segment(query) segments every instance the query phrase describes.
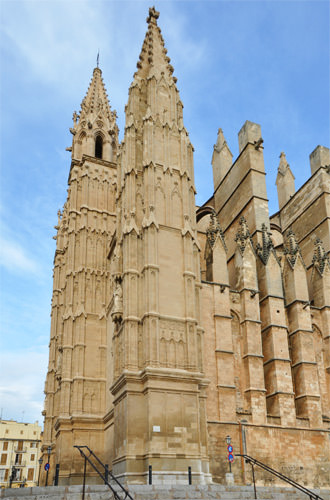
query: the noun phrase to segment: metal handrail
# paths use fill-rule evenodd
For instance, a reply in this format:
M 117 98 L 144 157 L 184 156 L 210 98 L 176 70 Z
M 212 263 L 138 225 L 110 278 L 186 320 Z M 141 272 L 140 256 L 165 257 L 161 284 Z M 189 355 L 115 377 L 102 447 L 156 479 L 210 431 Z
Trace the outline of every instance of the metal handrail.
M 254 466 L 256 465 L 279 478 L 309 496 L 311 500 L 325 500 L 315 493 L 308 489 L 303 486 L 292 479 L 291 479 L 279 472 L 273 469 L 267 465 L 259 461 L 248 455 L 244 454 L 235 454 L 235 456 L 239 456 L 244 458 L 246 463 L 251 463 L 254 487 L 255 499 L 257 499 L 254 472 Z
M 86 466 L 86 461 L 90 462 L 89 463 L 101 478 L 104 482 L 111 490 L 114 496 L 115 500 L 126 500 L 128 497 L 130 500 L 134 500 L 130 493 L 125 488 L 111 472 L 106 467 L 101 461 L 89 447 L 85 445 L 83 446 L 79 446 L 75 445 L 74 447 L 78 449 L 81 455 L 85 459 L 84 468 L 84 472 L 83 489 L 82 500 L 84 500 L 85 494 L 85 488 Z M 124 497 L 119 496 L 118 492 L 114 489 L 107 479 L 108 474 L 111 478 L 119 487 L 125 495 Z M 91 456 L 97 461 L 104 470 L 104 475 L 90 459 Z M 87 449 L 90 455 L 87 456 L 83 449 Z

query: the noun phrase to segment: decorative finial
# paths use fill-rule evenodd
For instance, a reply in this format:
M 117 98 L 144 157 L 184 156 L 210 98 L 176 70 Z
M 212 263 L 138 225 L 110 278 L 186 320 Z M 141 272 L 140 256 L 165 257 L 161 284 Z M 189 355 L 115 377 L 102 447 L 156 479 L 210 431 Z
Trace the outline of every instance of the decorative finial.
M 157 11 L 156 10 L 154 6 L 150 8 L 149 9 L 149 15 L 147 19 L 146 20 L 148 24 L 151 22 L 157 23 L 156 22 L 159 16 L 159 12 Z
M 300 248 L 297 242 L 295 234 L 291 228 L 288 232 L 286 240 L 287 244 L 284 248 L 284 254 L 286 255 L 289 262 L 292 268 L 294 267 L 297 260 L 298 255 L 302 257 Z
M 329 256 L 330 252 L 326 252 L 323 246 L 322 240 L 318 237 L 317 237 L 314 243 L 315 247 L 314 248 L 314 253 L 312 262 L 315 268 L 316 267 L 319 271 L 322 276 L 324 271 L 327 263 L 330 268 L 330 260 Z
M 281 152 L 280 157 L 279 155 L 280 160 L 278 168 L 278 172 L 283 176 L 286 174 L 287 170 L 289 167 L 289 165 L 287 161 L 286 156 L 284 152 Z
M 215 210 L 213 210 L 210 215 L 210 221 L 209 226 L 206 231 L 207 238 L 212 248 L 213 248 L 214 245 L 217 237 L 219 235 L 223 243 L 225 250 L 227 250 L 227 248 L 225 242 L 223 233 L 216 214 Z
M 96 62 L 97 64 L 97 68 L 99 68 L 99 50 L 98 50 Z
M 242 255 L 243 255 L 248 242 L 249 240 L 251 243 L 253 249 L 253 247 L 252 242 L 247 222 L 244 216 L 242 216 L 239 221 L 239 225 L 238 230 L 236 234 L 235 241 L 237 242 L 238 248 L 241 254 Z
M 272 240 L 271 237 L 271 233 L 268 229 L 265 223 L 263 223 L 262 226 L 262 246 L 258 243 L 256 247 L 256 252 L 264 264 L 265 265 L 267 264 L 270 254 L 274 249 L 274 245 Z M 276 254 L 275 252 L 275 257 L 277 258 Z

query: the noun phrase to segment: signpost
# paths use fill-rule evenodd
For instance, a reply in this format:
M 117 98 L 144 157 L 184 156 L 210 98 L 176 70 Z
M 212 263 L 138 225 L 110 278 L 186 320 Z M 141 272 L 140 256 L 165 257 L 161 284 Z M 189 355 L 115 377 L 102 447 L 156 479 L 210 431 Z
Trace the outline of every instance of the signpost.
M 232 445 L 228 445 L 227 448 L 228 454 L 229 468 L 230 474 L 231 472 L 231 464 L 234 462 L 233 447 Z
M 46 472 L 46 479 L 45 486 L 48 486 L 48 474 L 50 469 L 50 465 L 49 462 L 47 462 L 44 467 L 44 469 Z

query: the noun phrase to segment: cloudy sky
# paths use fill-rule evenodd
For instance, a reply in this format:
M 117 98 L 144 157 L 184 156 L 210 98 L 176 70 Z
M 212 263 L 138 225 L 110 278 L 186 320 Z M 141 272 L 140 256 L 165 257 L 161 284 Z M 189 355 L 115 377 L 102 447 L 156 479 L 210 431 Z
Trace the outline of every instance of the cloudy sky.
M 57 223 L 57 211 L 65 201 L 71 154 L 64 149 L 71 145 L 70 128 L 74 109 L 78 111 L 88 86 L 99 49 L 100 63 L 112 108 L 117 110 L 121 139 L 124 126 L 124 106 L 146 29 L 145 21 L 151 1 L 51 0 L 0 0 L 1 24 L 1 142 L 0 241 L 1 291 L 1 349 L 0 402 L 2 418 L 29 421 L 40 420 L 48 353 L 53 256 L 55 247 L 53 226 Z M 228 143 L 235 157 L 238 153 L 237 133 L 247 119 L 261 124 L 271 213 L 278 210 L 275 181 L 280 152 L 285 151 L 299 188 L 309 177 L 309 155 L 318 144 L 329 146 L 329 4 L 327 0 L 191 1 L 157 0 L 155 6 L 160 12 L 159 24 L 178 79 L 178 86 L 184 106 L 184 121 L 195 149 L 195 171 L 198 205 L 212 195 L 212 174 L 210 162 L 218 128 L 222 127 Z

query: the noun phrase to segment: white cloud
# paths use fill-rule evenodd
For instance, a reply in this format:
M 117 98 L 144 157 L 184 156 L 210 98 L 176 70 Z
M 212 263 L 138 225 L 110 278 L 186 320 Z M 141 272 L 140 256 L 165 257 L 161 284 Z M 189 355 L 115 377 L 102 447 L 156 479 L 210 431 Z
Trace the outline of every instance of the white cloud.
M 22 351 L 16 350 L 15 352 L 5 351 L 1 351 L 1 372 L 0 395 L 2 414 L 2 419 L 7 419 L 22 420 L 30 422 L 37 420 L 42 421 L 42 417 L 41 413 L 44 399 L 43 390 L 46 373 L 48 356 L 48 350 L 46 345 L 40 348 L 32 348 Z
M 49 1 L 45 2 L 26 1 L 16 2 L 6 2 L 3 9 L 5 41 L 3 43 L 6 49 L 10 50 L 11 46 L 15 48 L 15 52 L 21 55 L 23 64 L 29 70 L 29 79 L 32 75 L 40 80 L 40 84 L 45 83 L 57 84 L 65 82 L 67 88 L 74 79 L 72 69 L 89 60 L 94 62 L 96 58 L 96 52 L 101 40 L 107 39 L 106 30 L 109 26 L 104 23 L 102 17 L 102 9 L 97 9 L 95 3 L 90 1 L 68 2 Z M 22 77 L 26 77 L 23 72 Z
M 0 264 L 10 272 L 19 273 L 25 273 L 34 274 L 38 272 L 38 267 L 37 262 L 32 259 L 27 253 L 24 248 L 20 246 L 17 242 L 10 241 L 6 239 L 2 237 L 0 239 Z

